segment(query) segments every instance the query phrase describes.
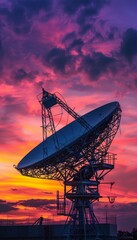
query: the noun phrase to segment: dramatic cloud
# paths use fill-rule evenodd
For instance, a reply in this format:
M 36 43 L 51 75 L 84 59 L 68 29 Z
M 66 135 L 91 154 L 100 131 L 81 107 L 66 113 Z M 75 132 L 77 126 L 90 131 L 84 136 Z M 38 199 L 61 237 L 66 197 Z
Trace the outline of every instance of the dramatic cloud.
M 95 80 L 101 75 L 106 73 L 110 71 L 113 71 L 113 63 L 115 63 L 115 59 L 110 57 L 108 57 L 101 53 L 94 53 L 92 57 L 90 56 L 83 56 L 82 67 L 86 74 L 87 73 L 90 79 L 94 81 Z
M 83 9 L 84 8 L 84 11 L 82 13 L 82 15 L 86 16 L 90 15 L 90 16 L 98 14 L 99 11 L 103 6 L 105 4 L 109 1 L 105 0 L 97 0 L 99 1 L 93 0 L 84 0 L 86 1 L 80 0 L 75 0 L 75 2 L 72 0 L 69 1 L 61 0 L 61 2 L 65 12 L 70 15 L 75 14 L 78 10 L 82 8 L 82 11 Z M 85 9 L 84 7 L 86 7 Z
M 74 57 L 69 54 L 66 50 L 59 48 L 55 48 L 51 49 L 48 53 L 45 58 L 45 62 L 49 67 L 53 68 L 55 72 L 59 72 L 64 73 L 68 72 L 70 70 L 71 72 L 71 66 L 73 66 L 74 62 Z
M 90 4 L 88 3 L 92 2 L 93 6 L 95 3 L 95 1 L 93 0 L 92 1 L 88 0 L 82 1 L 84 0 L 76 0 L 75 2 L 72 0 L 69 1 L 61 0 L 61 3 L 65 12 L 71 15 L 76 13 L 80 7 L 86 6 Z
M 52 8 L 51 7 L 53 1 L 51 0 L 43 0 L 39 1 L 35 0 L 28 0 L 30 1 L 24 0 L 19 1 L 21 2 L 16 1 L 16 2 L 18 5 L 19 7 L 20 5 L 23 6 L 26 10 L 27 11 L 29 12 L 27 13 L 36 14 L 41 10 L 43 10 L 47 12 L 48 11 Z
M 56 200 L 47 199 L 43 200 L 45 199 L 30 199 L 28 200 L 24 200 L 17 202 L 17 205 L 22 205 L 26 207 L 39 208 L 44 208 L 42 209 L 48 208 L 46 209 L 54 208 L 54 207 L 50 205 L 54 205 L 56 204 Z
M 121 45 L 121 52 L 128 60 L 132 60 L 135 55 L 137 55 L 137 30 L 135 29 L 129 28 L 131 29 L 127 29 L 123 36 L 123 39 Z
M 36 77 L 38 75 L 38 71 L 32 72 L 27 72 L 22 68 L 19 69 L 15 72 L 13 76 L 17 83 L 23 81 L 24 80 L 33 81 Z
M 94 16 L 95 18 L 96 14 L 97 16 L 100 10 L 106 2 L 109 2 L 105 0 L 100 0 L 98 1 L 92 0 L 89 5 L 88 7 L 82 8 L 78 16 L 77 21 L 78 24 L 81 25 L 85 24 L 89 19 L 91 20 L 92 18 L 92 21 Z
M 84 44 L 85 43 L 81 40 L 83 39 L 76 39 L 70 44 L 69 49 L 70 50 L 74 49 L 78 52 L 81 53 L 81 49 Z
M 0 59 L 1 59 L 4 53 L 4 52 L 1 39 L 0 40 Z
M 0 200 L 0 214 L 7 213 L 11 211 L 16 211 L 19 209 L 17 208 L 12 206 L 13 204 L 14 206 L 14 204 L 7 202 L 3 200 Z
M 20 2 L 16 1 L 12 2 L 9 6 L 7 1 L 5 2 L 4 7 L 1 7 L 0 12 L 3 23 L 2 30 L 5 39 L 1 40 L 0 45 L 0 53 L 1 55 L 5 54 L 4 65 L 5 72 L 7 69 L 7 65 L 10 64 L 11 66 L 8 70 L 10 77 L 15 80 L 6 79 L 6 83 L 14 84 L 14 82 L 21 83 L 26 80 L 35 82 L 35 78 L 39 76 L 43 77 L 44 73 L 44 67 L 50 70 L 54 70 L 56 75 L 58 73 L 66 74 L 71 73 L 77 74 L 78 64 L 80 60 L 77 55 L 81 55 L 84 48 L 88 47 L 84 40 L 77 34 L 79 30 L 83 36 L 86 32 L 93 27 L 89 23 L 83 24 L 79 23 L 81 30 L 77 28 L 76 30 L 66 34 L 65 30 L 60 36 L 58 42 L 47 40 L 44 35 L 47 34 L 46 28 L 49 32 L 50 27 L 47 29 L 46 23 L 47 15 L 50 16 L 49 26 L 53 26 L 52 19 L 56 18 L 57 26 L 63 25 L 62 24 L 60 16 L 60 11 L 55 11 L 55 1 L 43 0 L 39 2 L 34 0 L 29 1 L 21 0 Z M 87 0 L 83 2 L 82 0 L 70 1 L 59 0 L 61 10 L 69 14 L 74 14 L 80 10 L 78 17 L 80 22 L 82 18 L 88 18 L 99 13 L 100 9 L 109 1 L 101 0 L 97 2 L 93 0 L 91 1 Z M 64 46 L 60 47 L 58 46 L 61 39 Z M 42 55 L 42 51 L 44 54 L 44 61 L 40 62 Z M 28 64 L 23 60 L 29 57 L 29 61 Z M 102 35 L 98 32 L 95 37 L 97 38 Z M 8 62 L 8 57 L 12 60 L 12 64 Z M 56 35 L 56 29 L 53 29 L 54 35 Z M 33 61 L 34 66 L 29 67 Z M 39 69 L 34 65 L 39 64 Z M 70 17 L 65 16 L 66 20 Z M 70 30 L 72 27 L 70 22 L 70 24 Z M 43 36 L 46 41 L 43 41 Z M 40 68 L 41 68 L 43 73 L 41 73 Z M 76 22 L 78 24 L 78 18 Z M 35 37 L 35 43 L 33 42 Z M 3 47 L 3 43 L 4 41 L 4 49 Z M 8 48 L 10 43 L 10 49 Z M 13 32 L 17 34 L 16 36 Z M 44 66 L 41 64 L 44 63 Z

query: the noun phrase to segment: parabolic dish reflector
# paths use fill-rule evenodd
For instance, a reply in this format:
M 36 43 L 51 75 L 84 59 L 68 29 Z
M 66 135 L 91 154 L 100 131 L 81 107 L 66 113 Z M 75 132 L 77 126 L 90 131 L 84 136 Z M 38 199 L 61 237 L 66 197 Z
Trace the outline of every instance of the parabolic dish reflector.
M 104 129 L 106 129 L 108 124 L 113 121 L 117 121 L 118 115 L 116 114 L 121 112 L 120 106 L 118 102 L 111 102 L 85 114 L 81 117 L 92 127 L 90 129 L 86 129 L 78 123 L 77 119 L 55 133 L 58 140 L 58 147 L 55 144 L 54 134 L 49 137 L 38 145 L 27 154 L 18 164 L 16 168 L 24 175 L 29 175 L 29 172 L 24 172 L 33 169 L 38 170 L 39 168 L 43 169 L 43 174 L 47 174 L 44 172 L 47 166 L 55 166 L 59 164 L 64 164 L 64 161 L 68 161 L 67 160 L 66 156 L 73 156 L 74 152 L 76 148 L 77 144 L 81 144 L 83 149 L 90 145 L 92 140 L 92 146 L 93 144 L 92 139 L 96 139 L 96 147 L 98 147 L 97 141 L 98 135 L 103 133 Z M 119 126 L 119 122 L 115 128 L 115 135 L 117 130 Z M 106 146 L 106 150 L 110 146 L 111 142 Z M 45 147 L 47 150 L 44 154 L 43 148 Z M 110 128 L 108 132 L 110 138 Z M 85 145 L 84 143 L 85 140 Z

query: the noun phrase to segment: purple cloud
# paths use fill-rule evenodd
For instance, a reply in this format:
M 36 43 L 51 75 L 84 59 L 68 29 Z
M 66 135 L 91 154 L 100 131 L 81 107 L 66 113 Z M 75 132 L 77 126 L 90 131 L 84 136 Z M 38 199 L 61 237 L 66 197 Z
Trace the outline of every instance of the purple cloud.
M 30 199 L 28 200 L 22 200 L 16 203 L 17 205 L 21 205 L 27 207 L 35 208 L 50 209 L 55 209 L 56 200 L 50 199 Z
M 12 206 L 15 205 L 11 203 L 3 200 L 0 200 L 0 214 L 7 213 L 11 211 L 16 211 L 19 209 L 17 208 Z
M 111 57 L 108 57 L 101 53 L 94 53 L 93 56 L 83 56 L 83 62 L 82 60 L 81 68 L 83 68 L 85 72 L 86 73 L 88 74 L 90 79 L 94 81 L 95 80 L 101 75 L 102 75 L 107 72 L 110 71 L 112 72 L 113 70 L 113 66 L 115 62 L 115 59 Z
M 121 46 L 121 53 L 130 61 L 132 60 L 135 55 L 137 55 L 137 30 L 132 28 L 127 29 L 125 32 L 124 32 L 122 41 Z

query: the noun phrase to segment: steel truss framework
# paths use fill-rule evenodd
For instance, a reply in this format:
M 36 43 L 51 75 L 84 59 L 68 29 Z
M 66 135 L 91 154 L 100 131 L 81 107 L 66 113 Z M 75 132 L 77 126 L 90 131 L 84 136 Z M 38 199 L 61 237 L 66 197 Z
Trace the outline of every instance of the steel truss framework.
M 87 134 L 78 140 L 74 145 L 70 145 L 65 148 L 60 152 L 59 152 L 48 161 L 47 158 L 45 163 L 44 160 L 40 163 L 36 164 L 29 168 L 23 168 L 20 170 L 23 175 L 26 175 L 31 177 L 47 179 L 60 180 L 65 181 L 65 180 L 69 181 L 73 179 L 74 174 L 79 173 L 79 169 L 88 164 L 90 164 L 95 167 L 97 165 L 107 164 L 108 165 L 114 166 L 114 158 L 109 155 L 107 156 L 108 149 L 119 127 L 121 115 L 121 111 L 120 108 L 114 112 L 112 117 L 107 120 L 99 126 L 92 131 L 92 133 Z M 100 180 L 109 170 L 107 169 L 106 171 L 100 167 Z
M 121 110 L 119 105 L 112 114 L 90 131 L 88 131 L 74 143 L 71 144 L 59 151 L 51 158 L 36 164 L 29 168 L 25 168 L 20 170 L 22 174 L 32 177 L 47 179 L 62 180 L 64 183 L 64 189 L 63 210 L 60 211 L 60 205 L 59 196 L 58 194 L 57 208 L 59 214 L 67 215 L 66 210 L 66 198 L 73 202 L 65 224 L 70 224 L 70 234 L 69 232 L 70 239 L 77 239 L 86 240 L 88 236 L 95 234 L 96 238 L 99 232 L 97 228 L 98 222 L 93 210 L 93 202 L 97 201 L 101 197 L 99 193 L 99 185 L 104 178 L 104 176 L 110 172 L 114 167 L 116 155 L 108 153 L 108 150 L 119 127 L 121 116 Z M 43 90 L 43 97 L 41 100 L 42 109 L 43 141 L 47 136 L 47 130 L 50 126 L 51 131 L 55 136 L 55 144 L 58 149 L 58 143 L 56 138 L 54 121 L 51 110 L 51 107 L 56 104 L 60 105 L 83 126 L 87 129 L 91 129 L 88 123 L 77 114 L 63 102 L 53 94 L 50 94 Z M 53 101 L 48 102 L 49 98 Z M 48 126 L 47 123 L 47 117 L 48 119 Z

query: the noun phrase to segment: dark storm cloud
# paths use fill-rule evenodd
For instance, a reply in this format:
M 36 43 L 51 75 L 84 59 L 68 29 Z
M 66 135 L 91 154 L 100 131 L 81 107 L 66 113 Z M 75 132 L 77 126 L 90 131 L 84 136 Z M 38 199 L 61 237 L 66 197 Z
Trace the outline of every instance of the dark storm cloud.
M 95 80 L 99 78 L 102 75 L 107 72 L 114 72 L 114 68 L 116 68 L 116 61 L 113 57 L 109 57 L 100 52 L 94 52 L 92 56 L 90 55 L 82 55 L 82 48 L 84 44 L 83 40 L 79 38 L 74 40 L 70 43 L 69 41 L 69 46 L 65 48 L 67 49 L 58 48 L 54 48 L 52 49 L 45 55 L 44 60 L 44 64 L 49 67 L 53 69 L 56 74 L 58 72 L 64 74 L 69 73 L 69 74 L 73 73 L 76 74 L 77 72 L 76 65 L 77 61 L 79 62 L 80 66 L 78 69 L 79 72 L 85 72 L 91 80 Z M 78 54 L 75 57 L 71 52 L 72 49 L 76 50 Z M 100 35 L 96 35 L 96 39 L 97 37 L 102 39 Z
M 1 38 L 0 39 L 0 60 L 2 58 L 4 54 L 4 50 Z
M 120 32 L 118 28 L 116 27 L 110 27 L 110 28 L 106 33 L 106 35 L 107 39 L 111 41 L 112 40 L 119 38 Z M 103 26 L 102 25 L 102 27 L 103 27 Z
M 95 38 L 94 36 L 91 42 L 97 39 L 98 40 L 102 42 L 104 41 L 104 39 L 101 33 L 100 32 L 96 32 L 95 34 Z
M 51 9 L 52 3 L 54 1 L 50 0 L 39 0 L 41 1 L 35 0 L 22 0 L 18 1 L 18 0 L 16 2 L 16 4 L 23 6 L 29 14 L 35 14 L 39 12 L 40 10 L 49 11 Z
M 44 63 L 45 68 L 53 69 L 55 73 L 66 74 L 77 74 L 77 62 L 80 63 L 80 58 L 82 54 L 83 45 L 86 49 L 85 41 L 82 39 L 81 34 L 83 35 L 87 33 L 91 29 L 93 32 L 93 27 L 89 20 L 89 22 L 81 25 L 77 31 L 73 31 L 69 33 L 62 35 L 60 40 L 63 44 L 63 48 L 57 47 L 56 42 L 50 42 L 50 38 L 51 37 L 47 38 L 46 33 L 42 32 L 41 26 L 41 21 L 44 22 L 44 18 L 48 15 L 53 14 L 51 19 L 56 19 L 60 25 L 60 20 L 58 18 L 58 11 L 55 12 L 56 1 L 50 0 L 43 0 L 39 1 L 35 0 L 13 0 L 9 6 L 7 3 L 7 9 L 4 7 L 0 7 L 0 13 L 5 22 L 5 28 L 3 28 L 5 39 L 5 50 L 0 40 L 0 56 L 4 55 L 4 60 L 0 64 L 2 69 L 6 70 L 9 63 L 12 66 L 8 69 L 10 73 L 11 79 L 2 78 L 4 83 L 4 81 L 8 84 L 21 84 L 26 81 L 35 81 L 36 76 L 41 73 L 39 69 L 39 74 L 36 66 L 36 71 L 31 71 L 31 59 L 35 63 L 42 60 L 42 64 Z M 60 9 L 63 9 L 66 13 L 71 14 L 78 12 L 75 16 L 81 18 L 89 18 L 98 14 L 100 10 L 108 1 L 104 0 L 98 0 L 98 2 L 94 0 L 79 0 L 73 1 L 59 0 L 60 5 Z M 92 75 L 97 78 L 103 71 L 101 70 L 96 74 L 92 67 Z M 95 37 L 102 41 L 101 34 L 97 33 Z M 77 57 L 76 54 L 71 50 L 75 50 L 77 53 Z M 29 59 L 27 64 L 24 59 Z M 66 21 L 69 16 L 65 16 Z M 45 56 L 43 56 L 43 52 L 46 52 Z M 41 69 L 43 68 L 43 65 L 40 65 Z M 45 38 L 46 41 L 41 40 Z M 6 34 L 9 33 L 9 36 Z M 12 33 L 16 33 L 16 35 Z M 49 27 L 50 29 L 50 22 Z
M 74 0 L 76 1 L 72 0 L 67 1 L 65 0 L 60 0 L 61 3 L 65 12 L 70 15 L 72 15 L 76 13 L 79 9 L 82 9 L 81 16 L 81 18 L 85 18 L 86 16 L 90 16 L 98 14 L 99 10 L 107 3 L 110 1 L 108 0 L 97 0 L 99 1 L 93 0 Z
M 83 40 L 81 39 L 83 38 L 77 38 L 76 34 L 75 32 L 71 32 L 69 33 L 65 36 L 64 37 L 62 41 L 62 44 L 63 42 L 66 48 L 66 50 L 70 51 L 70 50 L 74 49 L 78 52 L 81 53 L 81 49 L 84 44 Z
M 55 12 L 56 1 L 44 0 L 39 1 L 35 0 L 13 0 L 7 8 L 7 10 L 3 7 L 0 12 L 8 24 L 6 26 L 10 34 L 8 36 L 5 27 L 5 50 L 0 40 L 0 58 L 4 53 L 5 57 L 1 67 L 2 70 L 4 64 L 4 69 L 5 71 L 9 63 L 8 56 L 9 56 L 11 68 L 9 70 L 11 79 L 3 78 L 3 82 L 13 85 L 14 84 L 21 84 L 26 81 L 33 81 L 35 84 L 35 78 L 43 72 L 43 66 L 52 69 L 57 74 L 78 74 L 77 68 L 80 71 L 85 71 L 91 79 L 98 79 L 105 71 L 112 71 L 112 65 L 115 60 L 100 53 L 96 53 L 92 56 L 82 56 L 82 50 L 85 49 L 88 53 L 88 44 L 92 45 L 98 39 L 101 43 L 104 39 L 101 33 L 95 29 L 93 18 L 98 15 L 101 8 L 108 3 L 108 0 L 79 0 L 73 1 L 59 0 L 60 5 L 59 9 L 63 9 L 68 14 L 75 14 L 75 22 L 80 24 L 75 32 L 72 27 L 69 33 L 65 32 L 61 36 L 59 40 L 63 46 L 61 47 L 56 47 L 61 45 L 50 40 L 51 36 L 47 37 L 46 32 L 41 28 L 45 23 L 41 25 L 42 18 L 49 14 L 54 12 L 52 19 L 57 20 L 58 24 L 62 24 L 59 18 L 58 11 Z M 108 40 L 114 40 L 114 35 L 113 31 L 108 34 Z M 41 63 L 35 67 L 33 72 L 31 69 L 32 65 L 31 60 L 32 60 L 34 64 Z M 68 21 L 69 16 L 65 15 L 64 19 Z M 90 31 L 90 38 L 89 40 L 88 31 Z M 37 67 L 39 66 L 39 72 L 38 74 Z M 28 60 L 27 64 L 24 59 Z M 80 64 L 82 68 L 78 68 Z M 82 35 L 87 34 L 87 37 Z M 56 29 L 54 29 L 56 36 Z M 14 31 L 17 35 L 13 34 Z M 50 21 L 49 23 L 49 29 L 50 27 Z M 93 48 L 92 51 L 96 51 Z M 45 54 L 43 57 L 43 51 Z
M 28 200 L 23 200 L 16 203 L 18 205 L 22 205 L 26 207 L 41 208 L 49 208 L 53 207 L 50 205 L 56 204 L 56 200 L 48 199 L 43 200 L 45 199 L 30 199 Z
M 14 206 L 14 204 L 7 202 L 3 200 L 0 200 L 0 214 L 7 213 L 11 211 L 19 210 L 18 209 L 18 208 L 12 206 L 13 204 Z
M 20 25 L 25 23 L 24 22 L 26 19 L 25 9 L 20 5 L 15 5 L 13 6 L 11 11 L 9 11 L 8 18 L 9 22 L 11 22 L 16 25 Z
M 90 1 L 90 2 L 89 6 L 86 7 L 81 9 L 81 10 L 78 16 L 77 21 L 78 24 L 81 25 L 85 24 L 87 20 L 88 19 L 90 18 L 91 20 L 94 16 L 98 15 L 98 14 L 100 10 L 105 4 L 109 2 L 108 0 L 101 0 L 95 1 L 97 0 L 94 0 Z
M 38 74 L 38 71 L 32 72 L 26 72 L 23 68 L 19 68 L 14 74 L 13 72 L 13 76 L 16 82 L 17 83 L 23 81 L 21 80 L 26 80 L 31 81 L 35 79 Z
M 13 1 L 12 2 L 12 6 L 9 12 L 9 17 L 11 17 L 11 19 L 15 24 L 19 24 L 23 23 L 26 18 L 27 17 L 31 18 L 34 14 L 38 14 L 41 10 L 47 12 L 51 9 L 53 0 L 39 0 L 41 1 L 35 0 L 23 0 L 17 1 L 19 0 L 15 0 Z
M 47 14 L 47 19 L 45 16 L 45 20 L 48 20 L 51 14 L 50 12 L 52 5 L 52 1 L 50 0 L 39 0 L 41 1 L 33 0 L 19 0 L 21 1 L 16 0 L 11 2 L 11 7 L 0 7 L 0 15 L 4 17 L 9 25 L 11 25 L 15 33 L 19 35 L 22 34 L 28 34 L 31 30 L 33 26 L 31 19 L 33 16 L 38 15 L 40 11 L 46 12 L 44 13 Z
M 115 63 L 115 59 L 111 57 L 108 57 L 101 53 L 94 53 L 92 57 L 90 55 L 84 56 L 83 57 L 81 69 L 81 71 L 83 67 L 84 72 L 88 75 L 91 80 L 95 80 L 103 74 L 107 72 L 108 71 L 113 71 L 113 64 Z
M 69 50 L 73 49 L 77 50 L 77 52 L 81 53 L 81 49 L 84 44 L 85 43 L 81 40 L 83 39 L 75 39 L 71 44 L 70 43 Z
M 14 30 L 16 34 L 21 35 L 22 34 L 23 35 L 29 33 L 31 29 L 31 25 L 27 24 L 23 24 L 23 26 L 14 27 Z
M 64 43 L 68 42 L 69 44 L 70 40 L 72 42 L 76 37 L 76 33 L 73 31 L 69 33 L 64 36 L 62 42 Z
M 86 24 L 82 26 L 80 32 L 81 35 L 83 35 L 87 33 L 88 31 L 92 29 L 92 28 L 91 24 Z
M 125 33 L 123 34 L 123 38 L 121 44 L 121 49 L 120 47 L 121 53 L 121 54 L 125 56 L 130 62 L 136 54 L 137 56 L 137 30 L 132 28 L 128 28 L 130 29 L 127 29 Z
M 80 7 L 84 6 L 89 5 L 90 2 L 93 2 L 93 0 L 92 1 L 90 0 L 83 0 L 85 1 L 81 0 L 74 0 L 76 1 L 72 0 L 67 1 L 65 0 L 61 0 L 61 3 L 65 12 L 70 15 L 75 14 Z
M 69 67 L 67 68 L 71 67 L 72 68 L 74 60 L 74 57 L 69 54 L 65 49 L 58 48 L 54 48 L 50 50 L 47 54 L 44 59 L 44 63 L 50 67 L 54 69 L 55 72 L 66 73 L 66 68 Z
M 15 74 L 15 80 L 19 81 L 18 80 L 20 81 L 27 78 L 28 74 L 27 73 L 24 69 L 20 68 L 20 70 L 19 68 Z
M 26 34 L 30 32 L 31 28 L 31 24 L 29 19 L 26 14 L 26 10 L 22 4 L 19 4 L 20 3 L 15 1 L 13 2 L 12 3 L 12 7 L 9 9 L 8 7 L 7 10 L 5 13 L 5 18 L 6 16 L 5 21 L 9 24 L 7 25 L 12 26 L 13 29 L 15 33 L 20 34 Z M 21 0 L 20 2 L 21 3 Z

